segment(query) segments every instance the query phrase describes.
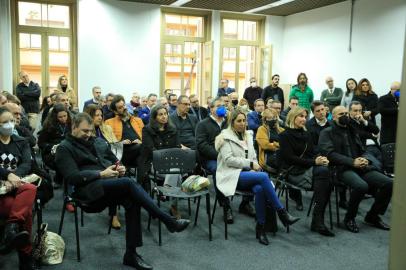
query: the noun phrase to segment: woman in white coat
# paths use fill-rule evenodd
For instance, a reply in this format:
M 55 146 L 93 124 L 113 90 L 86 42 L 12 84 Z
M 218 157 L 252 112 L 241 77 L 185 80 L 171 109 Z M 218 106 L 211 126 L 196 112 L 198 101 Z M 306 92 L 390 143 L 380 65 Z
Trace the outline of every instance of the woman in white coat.
M 271 206 L 277 211 L 278 215 L 284 226 L 291 225 L 300 219 L 290 215 L 282 205 L 279 200 L 276 194 L 272 183 L 269 177 L 265 172 L 261 172 L 261 168 L 258 164 L 255 151 L 253 145 L 253 137 L 251 132 L 246 131 L 247 124 L 246 121 L 246 115 L 241 111 L 237 109 L 230 113 L 228 117 L 228 128 L 222 131 L 216 138 L 215 147 L 218 152 L 216 179 L 217 188 L 226 196 L 234 196 L 236 189 L 252 191 L 255 195 L 255 203 L 257 223 L 256 230 L 256 237 L 261 244 L 268 245 L 269 243 L 264 229 L 265 219 L 265 208 L 268 203 Z

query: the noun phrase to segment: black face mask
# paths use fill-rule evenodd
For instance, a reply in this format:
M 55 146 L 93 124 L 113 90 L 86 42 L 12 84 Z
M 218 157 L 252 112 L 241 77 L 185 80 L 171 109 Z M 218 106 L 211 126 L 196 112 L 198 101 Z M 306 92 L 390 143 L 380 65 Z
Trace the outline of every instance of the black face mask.
M 232 104 L 235 106 L 238 105 L 238 100 L 232 100 Z
M 350 120 L 348 116 L 346 115 L 342 115 L 344 116 L 340 116 L 338 119 L 338 123 L 341 125 L 346 126 L 348 125 Z
M 271 128 L 274 128 L 277 122 L 277 120 L 275 119 L 267 121 L 266 120 L 267 125 Z

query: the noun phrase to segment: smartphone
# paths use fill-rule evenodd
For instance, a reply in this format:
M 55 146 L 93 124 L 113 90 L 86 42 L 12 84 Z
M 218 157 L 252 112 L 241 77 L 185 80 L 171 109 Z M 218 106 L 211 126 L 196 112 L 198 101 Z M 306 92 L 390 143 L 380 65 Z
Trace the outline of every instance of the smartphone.
M 115 167 L 114 170 L 117 170 L 119 165 L 120 165 L 120 161 L 118 161 L 115 163 Z

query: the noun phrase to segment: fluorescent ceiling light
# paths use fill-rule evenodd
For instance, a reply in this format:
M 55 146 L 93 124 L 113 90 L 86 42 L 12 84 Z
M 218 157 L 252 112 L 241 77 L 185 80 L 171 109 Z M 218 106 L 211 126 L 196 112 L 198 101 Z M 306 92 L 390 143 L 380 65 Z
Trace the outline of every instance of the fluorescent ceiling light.
M 294 1 L 296 0 L 279 0 L 279 1 L 256 8 L 243 12 L 246 13 L 253 13 L 264 10 L 275 7 L 289 3 Z
M 174 6 L 179 7 L 191 1 L 192 0 L 179 0 L 171 4 L 170 5 L 170 6 Z

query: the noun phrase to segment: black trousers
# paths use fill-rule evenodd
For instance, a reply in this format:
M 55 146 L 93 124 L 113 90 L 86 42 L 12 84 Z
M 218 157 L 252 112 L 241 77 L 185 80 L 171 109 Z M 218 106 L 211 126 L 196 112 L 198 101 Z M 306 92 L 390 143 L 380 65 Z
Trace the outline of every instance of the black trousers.
M 174 221 L 172 217 L 164 212 L 153 202 L 151 198 L 139 184 L 134 179 L 126 177 L 120 178 L 103 179 L 101 182 L 104 190 L 104 196 L 92 204 L 106 207 L 112 205 L 122 205 L 125 209 L 126 235 L 126 246 L 127 250 L 135 250 L 136 247 L 142 246 L 142 236 L 141 229 L 140 210 L 142 206 L 145 209 L 154 217 L 158 218 L 165 224 L 170 224 Z
M 342 173 L 341 178 L 342 182 L 350 187 L 352 190 L 350 194 L 349 207 L 346 215 L 346 219 L 351 219 L 356 217 L 359 205 L 363 198 L 370 188 L 376 189 L 375 200 L 368 214 L 375 216 L 380 214 L 384 214 L 390 201 L 392 196 L 393 180 L 380 172 L 376 171 L 363 172 L 359 170 L 347 170 Z

